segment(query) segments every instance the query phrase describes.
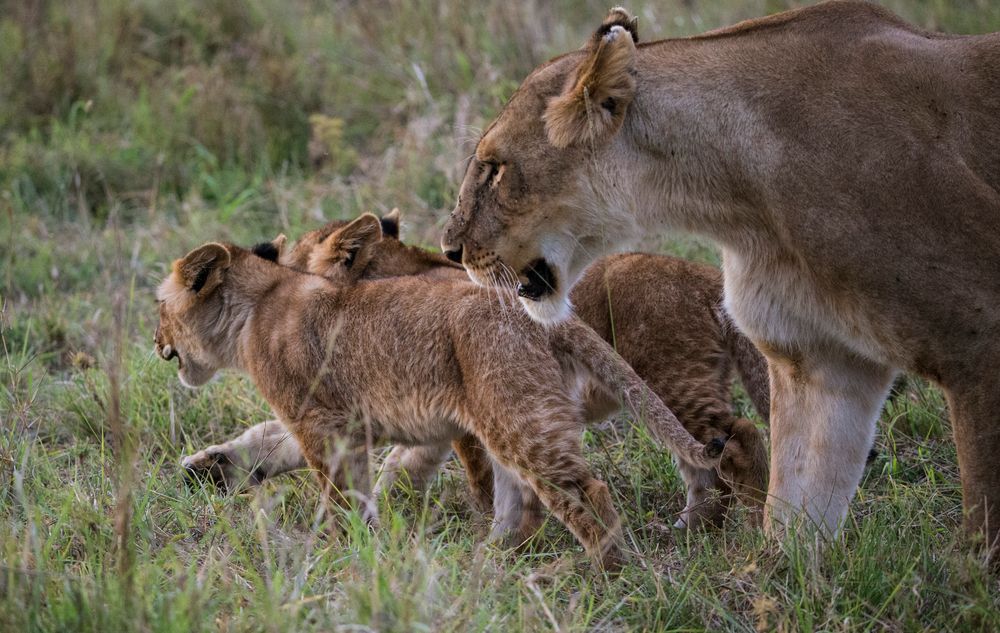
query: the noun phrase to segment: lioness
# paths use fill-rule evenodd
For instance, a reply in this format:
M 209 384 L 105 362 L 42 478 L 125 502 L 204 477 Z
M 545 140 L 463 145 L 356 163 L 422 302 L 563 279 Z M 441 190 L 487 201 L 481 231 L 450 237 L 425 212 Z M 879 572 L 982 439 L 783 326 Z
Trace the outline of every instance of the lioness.
M 613 343 L 625 359 L 669 407 L 694 437 L 703 442 L 730 435 L 718 472 L 692 468 L 680 461 L 680 470 L 687 487 L 687 503 L 676 525 L 693 528 L 704 521 L 720 522 L 733 491 L 755 505 L 762 505 L 767 476 L 767 453 L 760 435 L 751 421 L 733 416 L 730 390 L 733 367 L 737 370 L 754 404 L 766 419 L 768 412 L 767 364 L 750 342 L 735 329 L 720 306 L 722 295 L 721 275 L 715 268 L 665 256 L 628 253 L 604 259 L 589 269 L 571 295 L 581 319 L 606 340 Z M 305 269 L 316 255 L 313 250 L 323 241 L 332 246 L 317 253 L 327 261 L 320 272 L 338 280 L 350 271 L 364 280 L 411 274 L 466 281 L 462 267 L 433 252 L 400 243 L 398 210 L 380 220 L 387 240 L 376 240 L 373 232 L 358 234 L 365 221 L 331 223 L 302 237 L 291 250 L 281 253 L 282 264 Z M 279 420 L 260 423 L 230 441 L 208 447 L 182 459 L 182 465 L 194 474 L 205 473 L 219 485 L 236 488 L 255 485 L 264 479 L 306 465 L 293 439 L 288 438 Z M 422 486 L 447 456 L 447 447 L 398 447 L 388 456 L 376 484 L 376 491 L 388 485 L 404 470 L 417 488 Z M 455 451 L 467 469 L 474 500 L 481 509 L 492 506 L 493 472 L 474 441 L 457 442 Z M 599 387 L 586 390 L 585 415 L 590 422 L 600 421 L 619 409 L 619 401 Z
M 679 459 L 701 468 L 716 468 L 724 445 L 719 439 L 704 445 L 696 441 L 620 357 L 588 327 L 574 320 L 556 327 L 542 327 L 515 311 L 499 322 L 488 294 L 469 284 L 403 277 L 358 284 L 339 284 L 327 278 L 295 271 L 236 246 L 210 242 L 176 261 L 158 291 L 160 320 L 155 337 L 157 353 L 166 360 L 178 359 L 180 380 L 191 387 L 206 383 L 221 367 L 245 371 L 297 440 L 305 457 L 338 504 L 369 499 L 367 458 L 371 442 L 381 440 L 424 445 L 442 444 L 473 433 L 508 477 L 529 489 L 569 528 L 596 562 L 609 569 L 621 563 L 620 526 L 607 486 L 593 477 L 579 447 L 583 420 L 572 391 L 582 378 L 601 378 Z M 361 510 L 370 521 L 377 519 L 373 504 L 365 503 Z M 379 230 L 378 219 L 370 215 L 372 232 Z
M 860 479 L 881 404 L 898 369 L 929 377 L 944 389 L 954 423 L 968 529 L 984 531 L 991 546 L 1000 534 L 1000 426 L 1000 171 L 1000 34 L 952 37 L 919 30 L 874 4 L 836 0 L 692 37 L 637 45 L 636 20 L 614 8 L 583 49 L 553 59 L 532 72 L 481 137 L 444 233 L 443 248 L 481 284 L 494 283 L 497 269 L 517 271 L 523 305 L 534 319 L 551 323 L 569 314 L 569 292 L 588 263 L 610 248 L 625 246 L 651 229 L 688 231 L 708 236 L 722 247 L 726 308 L 768 359 L 771 379 L 771 465 L 766 525 L 772 530 L 804 512 L 827 535 L 837 533 Z

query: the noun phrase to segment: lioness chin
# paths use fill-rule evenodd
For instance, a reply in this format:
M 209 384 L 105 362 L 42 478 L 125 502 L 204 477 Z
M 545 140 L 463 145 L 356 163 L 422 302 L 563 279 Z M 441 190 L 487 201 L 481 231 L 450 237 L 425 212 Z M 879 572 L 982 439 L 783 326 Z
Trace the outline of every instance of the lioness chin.
M 872 3 L 836 1 L 803 8 L 693 37 L 638 45 L 636 22 L 622 9 L 613 9 L 583 49 L 548 61 L 530 74 L 480 139 L 444 234 L 443 247 L 481 283 L 491 283 L 496 269 L 518 273 L 527 312 L 541 321 L 559 314 L 585 265 L 606 250 L 628 244 L 648 230 L 666 228 L 703 234 L 722 246 L 726 309 L 768 359 L 771 379 L 771 464 L 766 523 L 772 530 L 801 517 L 830 536 L 839 530 L 859 482 L 881 405 L 898 369 L 921 375 L 941 385 L 947 397 L 958 451 L 967 528 L 984 532 L 990 548 L 1000 539 L 1000 439 L 995 416 L 1000 407 L 1000 84 L 1000 35 L 952 36 L 923 32 Z
M 373 521 L 377 518 L 368 487 L 368 444 L 375 440 L 434 446 L 474 434 L 515 488 L 529 490 L 572 531 L 593 559 L 608 569 L 621 563 L 620 525 L 606 485 L 594 478 L 579 448 L 583 420 L 572 388 L 585 378 L 601 376 L 609 390 L 620 393 L 634 414 L 644 419 L 654 435 L 681 459 L 699 468 L 717 468 L 724 441 L 699 444 L 618 355 L 587 327 L 573 320 L 557 328 L 544 328 L 513 312 L 499 324 L 490 295 L 468 284 L 404 277 L 360 284 L 343 283 L 290 269 L 236 246 L 210 242 L 175 262 L 170 276 L 159 286 L 160 318 L 155 341 L 158 354 L 165 359 L 178 358 L 180 379 L 195 386 L 222 368 L 245 370 L 297 441 L 307 462 L 338 504 L 355 504 L 360 497 L 364 516 Z M 378 219 L 368 215 L 370 231 L 380 232 Z
M 615 347 L 697 440 L 704 442 L 729 436 L 718 472 L 678 463 L 687 489 L 687 503 L 675 525 L 688 528 L 721 521 L 735 494 L 756 508 L 762 506 L 767 477 L 767 453 L 759 432 L 751 421 L 733 416 L 730 394 L 733 367 L 737 370 L 755 406 L 766 419 L 768 412 L 767 364 L 750 342 L 734 328 L 720 306 L 722 294 L 721 277 L 717 269 L 666 256 L 628 254 L 610 257 L 591 267 L 573 292 L 573 302 L 581 319 Z M 282 264 L 307 269 L 315 248 L 325 241 L 337 245 L 320 252 L 327 260 L 317 272 L 342 280 L 350 270 L 360 281 L 408 275 L 455 280 L 466 279 L 462 267 L 437 254 L 399 242 L 399 214 L 397 210 L 380 220 L 387 239 L 375 241 L 373 233 L 358 235 L 357 223 L 335 222 L 305 235 L 280 256 Z M 238 489 L 259 484 L 263 479 L 305 466 L 296 444 L 277 420 L 263 422 L 229 441 L 208 447 L 182 459 L 182 465 L 193 474 L 202 474 L 225 488 Z M 376 491 L 386 488 L 404 471 L 415 488 L 421 488 L 447 457 L 447 447 L 399 447 L 391 452 L 378 476 Z M 474 502 L 482 510 L 493 506 L 493 470 L 473 436 L 455 443 L 454 450 L 466 468 Z M 596 384 L 583 389 L 586 419 L 597 423 L 619 409 L 620 402 Z M 497 524 L 510 523 L 511 508 L 498 508 Z M 498 497 L 510 499 L 510 494 L 497 490 Z

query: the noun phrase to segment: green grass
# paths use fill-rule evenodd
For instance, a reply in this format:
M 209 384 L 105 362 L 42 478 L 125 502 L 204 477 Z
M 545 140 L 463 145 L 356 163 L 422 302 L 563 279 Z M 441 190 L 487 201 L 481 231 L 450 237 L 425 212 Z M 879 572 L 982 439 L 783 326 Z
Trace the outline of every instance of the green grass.
M 292 237 L 326 219 L 402 207 L 406 239 L 435 245 L 477 134 L 534 64 L 581 43 L 607 7 L 597 2 L 513 3 L 402 2 L 370 3 L 71 0 L 60 3 L 0 3 L 0 359 L 0 630 L 186 631 L 301 630 L 999 630 L 998 581 L 960 535 L 960 486 L 946 407 L 938 391 L 916 380 L 884 411 L 877 440 L 880 455 L 869 468 L 842 540 L 818 554 L 806 539 L 771 544 L 740 514 L 718 533 L 684 534 L 669 528 L 684 503 L 679 479 L 669 457 L 630 424 L 587 433 L 588 453 L 622 510 L 633 560 L 618 578 L 595 575 L 567 531 L 551 520 L 528 552 L 515 553 L 483 545 L 489 518 L 471 512 L 459 467 L 450 463 L 426 496 L 403 491 L 380 501 L 383 528 L 371 534 L 355 516 L 339 517 L 340 533 L 328 531 L 313 479 L 301 473 L 270 482 L 253 494 L 230 496 L 185 484 L 177 466 L 180 456 L 239 431 L 269 413 L 247 380 L 229 375 L 196 392 L 179 387 L 174 367 L 150 355 L 156 313 L 153 290 L 172 260 L 207 239 L 252 243 L 284 231 Z M 798 4 L 772 0 L 633 3 L 645 39 L 691 33 Z M 1000 7 L 988 1 L 896 0 L 886 3 L 922 25 L 959 32 L 1000 30 Z M 649 248 L 715 262 L 710 245 L 674 237 L 647 243 Z

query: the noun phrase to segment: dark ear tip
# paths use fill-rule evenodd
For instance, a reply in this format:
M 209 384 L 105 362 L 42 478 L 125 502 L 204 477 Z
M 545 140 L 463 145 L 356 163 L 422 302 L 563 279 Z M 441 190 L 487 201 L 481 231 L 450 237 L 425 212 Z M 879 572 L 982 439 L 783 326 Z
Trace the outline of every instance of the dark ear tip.
M 705 452 L 708 457 L 713 458 L 719 457 L 722 453 L 725 447 L 727 440 L 720 438 L 715 438 L 707 443 L 705 446 Z
M 266 260 L 273 262 L 277 262 L 280 253 L 278 247 L 272 242 L 262 242 L 253 246 L 251 250 L 253 254 Z
M 388 216 L 380 218 L 381 229 L 384 237 L 397 238 L 399 237 L 399 227 L 398 218 Z

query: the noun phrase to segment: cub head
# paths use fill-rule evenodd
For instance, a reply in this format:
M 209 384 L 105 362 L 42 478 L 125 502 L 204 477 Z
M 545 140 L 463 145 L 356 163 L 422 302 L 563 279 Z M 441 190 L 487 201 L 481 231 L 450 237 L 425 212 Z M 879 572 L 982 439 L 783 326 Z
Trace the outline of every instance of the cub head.
M 308 233 L 292 247 L 288 259 L 292 266 L 326 277 L 337 282 L 352 283 L 363 277 L 383 237 L 380 218 L 372 214 L 367 213 L 352 221 L 329 231 L 322 229 Z
M 613 9 L 582 50 L 559 57 L 538 68 L 525 80 L 481 138 L 467 168 L 456 206 L 445 228 L 442 247 L 452 260 L 462 262 L 473 281 L 485 285 L 515 278 L 522 303 L 535 321 L 552 322 L 569 315 L 569 290 L 589 263 L 606 252 L 612 243 L 637 237 L 637 227 L 607 219 L 609 213 L 628 218 L 627 206 L 616 189 L 621 174 L 619 129 L 623 126 L 636 89 L 634 73 L 637 40 L 635 22 L 622 8 Z
M 213 344 L 218 328 L 217 320 L 224 307 L 224 299 L 221 291 L 232 263 L 231 247 L 217 243 L 210 243 L 197 248 L 181 259 L 174 261 L 170 275 L 158 287 L 159 319 L 154 338 L 156 354 L 165 360 L 178 359 L 179 380 L 186 386 L 197 387 L 209 381 L 219 368 L 225 365 L 223 357 Z
M 675 526 L 679 528 L 698 528 L 706 526 L 721 526 L 734 501 L 738 500 L 745 504 L 751 512 L 748 518 L 752 521 L 760 521 L 765 500 L 768 481 L 768 453 L 761 434 L 752 421 L 743 418 L 735 420 L 724 443 L 720 463 L 716 471 L 696 471 L 687 480 L 687 504 Z
M 405 245 L 399 240 L 400 212 L 396 209 L 380 218 L 367 213 L 351 222 L 337 221 L 306 234 L 290 249 L 282 254 L 280 260 L 283 265 L 323 275 L 337 281 L 350 281 L 412 275 L 450 275 L 462 270 L 461 266 L 448 260 L 443 256 L 418 247 Z

